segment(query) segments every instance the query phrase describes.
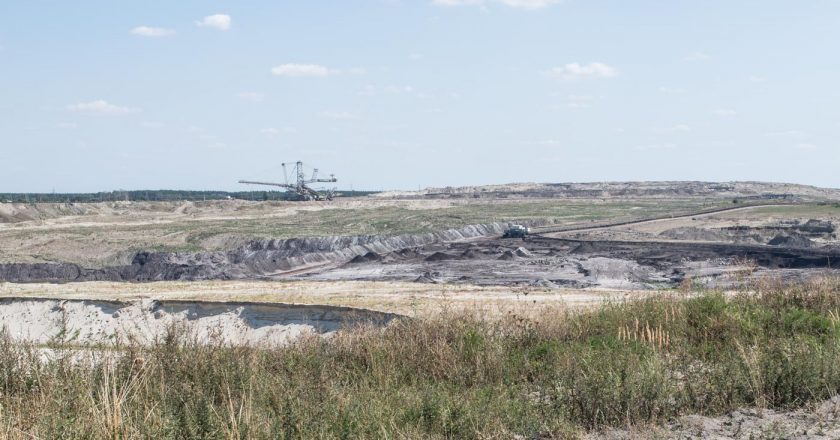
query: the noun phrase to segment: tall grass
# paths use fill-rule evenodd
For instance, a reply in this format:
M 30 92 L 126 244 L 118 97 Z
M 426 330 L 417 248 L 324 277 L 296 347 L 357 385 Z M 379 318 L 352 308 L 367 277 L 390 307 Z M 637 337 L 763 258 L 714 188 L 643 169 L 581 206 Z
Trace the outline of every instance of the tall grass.
M 154 346 L 124 345 L 90 362 L 77 353 L 44 362 L 40 348 L 12 342 L 8 336 L 0 336 L 0 436 L 13 438 L 391 438 L 565 438 L 603 427 L 659 423 L 685 413 L 717 414 L 740 407 L 795 408 L 830 397 L 840 390 L 840 281 L 830 280 L 802 285 L 764 284 L 731 298 L 714 292 L 653 298 L 574 313 L 556 311 L 529 318 L 511 315 L 496 320 L 467 314 L 446 314 L 429 320 L 402 320 L 384 329 L 361 327 L 347 329 L 328 340 L 310 336 L 282 349 L 210 346 L 192 343 L 182 330 L 174 329 Z

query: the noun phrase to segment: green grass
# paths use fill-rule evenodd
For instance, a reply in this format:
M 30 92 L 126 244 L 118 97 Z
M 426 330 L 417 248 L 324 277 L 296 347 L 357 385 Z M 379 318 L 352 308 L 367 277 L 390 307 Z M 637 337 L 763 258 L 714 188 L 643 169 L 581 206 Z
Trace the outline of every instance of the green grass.
M 729 298 L 714 292 L 649 299 L 575 314 L 557 311 L 529 319 L 518 316 L 491 318 L 472 315 L 445 315 L 429 320 L 401 320 L 384 330 L 363 327 L 346 329 L 328 341 L 313 337 L 283 348 L 201 346 L 185 340 L 183 330 L 174 329 L 154 347 L 122 346 L 109 362 L 80 362 L 69 357 L 49 362 L 38 361 L 38 349 L 0 338 L 0 429 L 3 437 L 78 438 L 456 438 L 568 438 L 602 427 L 657 424 L 684 414 L 720 414 L 739 407 L 796 408 L 831 397 L 840 390 L 840 280 L 792 286 L 761 285 L 752 293 Z
M 623 219 L 702 209 L 702 203 L 695 201 L 673 201 L 664 203 L 647 201 L 629 202 L 588 203 L 558 200 L 560 201 L 475 202 L 438 209 L 410 209 L 399 207 L 386 207 L 343 209 L 328 209 L 317 211 L 301 211 L 292 216 L 264 219 L 256 219 L 185 222 L 161 227 L 167 235 L 186 231 L 188 245 L 196 246 L 206 239 L 221 235 L 242 237 L 246 239 L 306 237 L 336 235 L 390 235 L 423 233 L 475 224 L 498 222 L 535 220 L 551 223 L 581 223 L 611 219 Z M 182 250 L 177 245 L 172 250 Z

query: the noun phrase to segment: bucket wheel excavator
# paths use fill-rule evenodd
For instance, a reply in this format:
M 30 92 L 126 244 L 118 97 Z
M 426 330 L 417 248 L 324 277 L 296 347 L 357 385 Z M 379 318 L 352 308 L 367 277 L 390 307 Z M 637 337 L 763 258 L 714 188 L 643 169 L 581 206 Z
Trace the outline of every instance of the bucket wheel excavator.
M 284 188 L 291 194 L 291 199 L 297 201 L 311 201 L 332 200 L 335 195 L 335 189 L 319 190 L 313 189 L 309 184 L 318 183 L 333 183 L 338 181 L 331 173 L 328 178 L 318 178 L 319 169 L 314 168 L 309 178 L 306 177 L 303 162 L 297 161 L 293 167 L 293 172 L 294 182 L 290 183 L 286 162 L 281 164 L 283 171 L 284 179 L 284 183 L 267 182 L 259 181 L 240 180 L 239 183 L 243 184 L 273 186 Z

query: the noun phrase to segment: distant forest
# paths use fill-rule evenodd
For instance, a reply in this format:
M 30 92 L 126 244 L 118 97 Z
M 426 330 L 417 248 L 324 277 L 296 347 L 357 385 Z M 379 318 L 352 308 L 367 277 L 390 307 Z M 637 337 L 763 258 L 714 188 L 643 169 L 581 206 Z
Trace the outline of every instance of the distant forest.
M 194 201 L 234 199 L 256 201 L 281 200 L 290 200 L 290 194 L 284 191 L 246 191 L 236 192 L 214 191 L 151 190 L 137 190 L 135 191 L 116 191 L 92 193 L 0 193 L 0 202 L 29 203 L 85 203 L 109 201 Z M 334 197 L 346 197 L 365 196 L 376 192 L 370 191 L 337 191 Z

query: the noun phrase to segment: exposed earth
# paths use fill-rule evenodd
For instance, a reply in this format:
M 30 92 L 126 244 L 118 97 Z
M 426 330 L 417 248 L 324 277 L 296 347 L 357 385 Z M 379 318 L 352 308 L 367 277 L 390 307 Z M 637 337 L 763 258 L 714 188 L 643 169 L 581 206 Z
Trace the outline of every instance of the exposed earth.
M 730 287 L 748 278 L 769 277 L 800 279 L 833 271 L 840 260 L 840 244 L 836 232 L 836 217 L 808 218 L 815 205 L 767 204 L 757 206 L 717 208 L 713 212 L 703 211 L 693 214 L 572 226 L 547 225 L 539 219 L 531 220 L 533 234 L 521 239 L 500 239 L 506 223 L 483 224 L 420 234 L 317 237 L 251 241 L 229 250 L 202 252 L 137 252 L 129 264 L 90 269 L 75 263 L 0 263 L 0 281 L 19 282 L 258 280 L 304 279 L 322 281 L 400 281 L 476 285 L 531 286 L 548 289 L 560 287 L 638 290 L 674 287 L 688 281 L 712 287 Z M 774 208 L 781 214 L 753 220 L 750 215 Z
M 663 294 L 680 295 L 676 287 L 699 285 L 727 289 L 758 279 L 799 280 L 840 274 L 840 191 L 795 185 L 754 183 L 651 182 L 643 183 L 521 184 L 385 193 L 327 203 L 217 201 L 201 203 L 116 202 L 87 204 L 0 204 L 0 322 L 11 337 L 40 346 L 45 356 L 60 350 L 109 345 L 126 339 L 145 343 L 164 337 L 172 325 L 184 325 L 200 343 L 281 345 L 307 334 L 326 336 L 348 324 L 384 325 L 398 317 L 420 318 L 452 310 L 471 310 L 492 316 L 523 315 L 552 307 L 559 315 L 578 308 Z M 663 428 L 592 433 L 593 438 L 811 438 L 837 438 L 838 402 L 834 399 L 818 407 L 788 413 L 744 410 L 716 418 L 686 416 Z M 501 238 L 511 224 L 526 224 L 532 232 L 524 238 Z
M 135 342 L 145 344 L 163 340 L 173 325 L 182 325 L 188 337 L 200 343 L 261 345 L 274 346 L 287 343 L 306 333 L 325 335 L 332 333 L 346 325 L 365 323 L 384 325 L 397 315 L 343 307 L 316 305 L 299 305 L 268 303 L 190 301 L 143 299 L 128 302 L 100 300 L 21 298 L 2 298 L 0 302 L 0 321 L 12 338 L 37 344 L 55 344 L 92 345 Z
M 161 300 L 158 283 L 187 282 L 182 287 L 195 300 L 272 302 L 357 307 L 409 315 L 427 314 L 442 297 L 465 308 L 497 301 L 496 312 L 527 304 L 592 304 L 607 298 L 622 300 L 684 285 L 729 288 L 754 279 L 798 280 L 835 274 L 840 255 L 837 227 L 840 223 L 840 191 L 793 185 L 751 183 L 656 182 L 585 184 L 523 184 L 386 194 L 326 203 L 216 201 L 203 203 L 0 204 L 0 282 L 34 286 L 26 291 L 5 287 L 0 296 L 125 301 Z M 234 282 L 253 294 L 212 298 L 204 291 L 187 288 L 191 283 Z M 112 292 L 136 290 L 131 283 L 151 283 L 148 294 L 97 296 L 90 282 L 110 282 Z M 501 239 L 503 231 L 514 222 L 532 227 L 526 238 Z M 266 282 L 305 282 L 305 292 L 290 299 L 284 287 Z M 321 295 L 317 292 L 337 292 L 330 286 L 347 286 L 356 296 Z M 231 322 L 244 322 L 236 306 L 230 304 Z M 56 290 L 30 283 L 71 283 Z M 374 286 L 358 290 L 359 282 Z

